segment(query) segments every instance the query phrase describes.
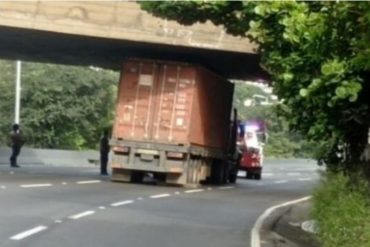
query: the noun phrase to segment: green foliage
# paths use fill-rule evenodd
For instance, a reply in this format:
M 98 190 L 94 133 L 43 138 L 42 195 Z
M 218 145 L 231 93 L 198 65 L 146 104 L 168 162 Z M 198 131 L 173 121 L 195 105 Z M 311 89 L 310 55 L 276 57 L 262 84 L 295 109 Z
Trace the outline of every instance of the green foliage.
M 262 2 L 240 1 L 188 1 L 179 3 L 178 1 L 162 1 L 160 2 L 141 2 L 142 8 L 149 11 L 155 15 L 178 21 L 184 24 L 192 24 L 199 21 L 204 22 L 209 20 L 218 25 L 222 25 L 228 33 L 241 36 L 246 36 L 259 45 L 259 51 L 263 67 L 271 76 L 273 82 L 274 92 L 279 98 L 284 100 L 279 109 L 279 114 L 285 116 L 291 130 L 298 130 L 307 138 L 313 141 L 330 140 L 329 148 L 322 152 L 319 160 L 326 163 L 353 169 L 349 164 L 360 164 L 360 158 L 366 144 L 370 122 L 370 110 L 368 96 L 370 92 L 370 65 L 368 40 L 370 39 L 370 5 L 366 2 L 298 2 L 288 1 Z M 344 147 L 340 151 L 346 154 L 338 158 L 338 146 Z
M 22 63 L 22 81 L 21 104 L 21 126 L 27 139 L 27 145 L 35 147 L 50 148 L 75 149 L 96 148 L 102 129 L 112 126 L 116 93 L 117 89 L 118 75 L 114 71 L 101 70 L 72 66 L 31 63 Z M 1 142 L 5 143 L 13 120 L 14 98 L 14 67 L 13 62 L 1 61 L 0 85 L 8 90 L 0 90 L 1 100 L 0 107 L 2 120 L 0 124 Z
M 268 140 L 264 149 L 264 153 L 266 157 L 290 158 L 294 157 L 301 158 L 312 158 L 316 152 L 317 145 L 305 141 L 303 137 L 297 133 L 289 130 L 286 122 L 283 118 L 278 116 L 276 110 L 276 102 L 272 105 L 259 105 L 246 107 L 244 104 L 245 99 L 250 99 L 256 94 L 264 96 L 271 102 L 274 102 L 270 95 L 257 86 L 243 83 L 235 83 L 234 103 L 234 107 L 238 109 L 239 119 L 243 120 L 260 119 L 264 120 L 267 125 Z
M 317 235 L 322 247 L 335 247 L 339 246 L 344 247 L 366 247 L 370 246 L 370 199 L 368 195 L 369 184 L 364 178 L 357 174 L 350 177 L 339 173 L 327 175 L 316 190 L 314 194 L 312 214 L 318 223 L 318 233 Z

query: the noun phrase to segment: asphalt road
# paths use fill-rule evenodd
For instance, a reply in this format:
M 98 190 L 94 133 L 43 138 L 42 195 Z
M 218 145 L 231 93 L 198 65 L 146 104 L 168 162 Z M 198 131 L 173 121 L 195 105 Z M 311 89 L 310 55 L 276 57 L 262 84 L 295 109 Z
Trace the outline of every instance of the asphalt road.
M 313 187 L 317 184 L 319 175 L 315 163 L 302 160 L 276 160 L 266 161 L 262 181 L 239 179 L 235 186 L 208 186 L 197 189 L 193 189 L 147 184 L 110 183 L 109 177 L 98 176 L 98 167 L 56 167 L 40 165 L 28 165 L 12 169 L 4 165 L 0 166 L 0 246 L 48 246 L 57 247 L 82 246 L 99 247 L 103 246 L 152 247 L 187 247 L 191 246 L 214 247 L 246 247 L 250 245 L 250 231 L 259 215 L 267 208 L 273 205 L 308 195 L 312 192 Z

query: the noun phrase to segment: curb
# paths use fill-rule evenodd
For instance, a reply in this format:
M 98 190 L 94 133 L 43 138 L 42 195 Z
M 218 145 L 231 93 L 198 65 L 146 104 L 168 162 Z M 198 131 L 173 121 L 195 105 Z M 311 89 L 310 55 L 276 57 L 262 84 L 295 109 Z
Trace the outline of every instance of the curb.
M 261 247 L 261 243 L 260 232 L 264 222 L 275 210 L 288 206 L 302 202 L 309 200 L 313 197 L 309 196 L 308 196 L 306 197 L 300 198 L 295 200 L 276 205 L 269 208 L 261 215 L 259 217 L 255 223 L 254 226 L 251 231 L 251 247 Z

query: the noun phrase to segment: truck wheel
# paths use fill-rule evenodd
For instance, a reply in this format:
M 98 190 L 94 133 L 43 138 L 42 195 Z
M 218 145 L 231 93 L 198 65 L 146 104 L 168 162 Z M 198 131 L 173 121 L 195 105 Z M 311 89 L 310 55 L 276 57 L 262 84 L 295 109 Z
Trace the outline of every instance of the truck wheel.
M 261 178 L 261 173 L 256 173 L 254 176 L 254 177 L 256 180 L 260 180 Z
M 224 176 L 224 167 L 222 163 L 222 160 L 214 159 L 216 160 L 213 160 L 212 168 L 211 173 L 211 179 L 212 183 L 217 184 L 222 184 Z
M 237 174 L 233 173 L 230 173 L 229 175 L 229 179 L 228 179 L 230 183 L 235 183 L 237 179 Z
M 131 182 L 134 183 L 141 183 L 144 177 L 144 172 L 132 171 L 131 174 Z

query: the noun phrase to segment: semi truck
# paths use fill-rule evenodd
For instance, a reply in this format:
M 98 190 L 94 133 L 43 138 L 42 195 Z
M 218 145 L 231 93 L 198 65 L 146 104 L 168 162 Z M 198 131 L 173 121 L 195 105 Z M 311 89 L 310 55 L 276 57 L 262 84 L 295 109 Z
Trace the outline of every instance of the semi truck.
M 123 64 L 121 72 L 112 137 L 110 143 L 113 152 L 111 161 L 112 175 L 112 181 L 141 182 L 146 174 L 151 174 L 155 179 L 169 184 L 186 185 L 198 185 L 204 183 L 212 183 L 219 184 L 236 181 L 238 166 L 238 155 L 236 155 L 237 123 L 235 109 L 232 117 L 232 102 L 234 87 L 232 83 L 201 66 L 178 62 L 143 59 L 127 59 Z

